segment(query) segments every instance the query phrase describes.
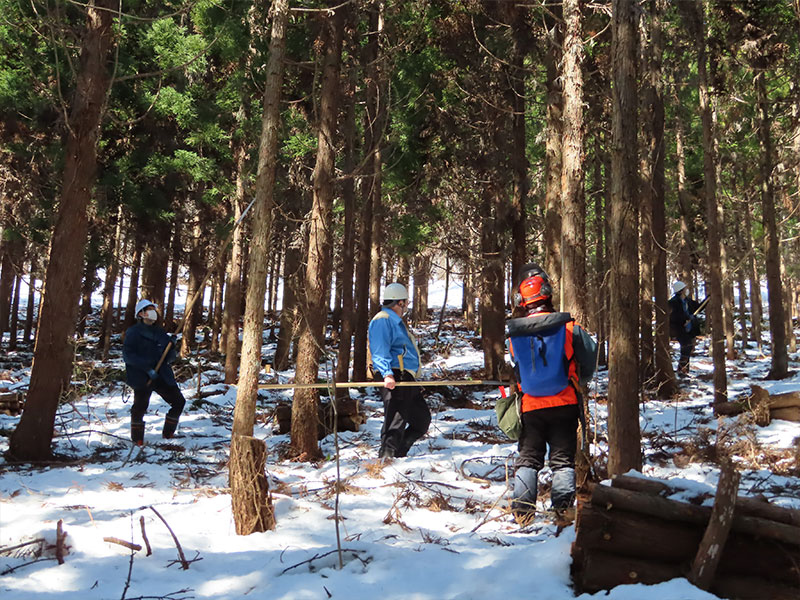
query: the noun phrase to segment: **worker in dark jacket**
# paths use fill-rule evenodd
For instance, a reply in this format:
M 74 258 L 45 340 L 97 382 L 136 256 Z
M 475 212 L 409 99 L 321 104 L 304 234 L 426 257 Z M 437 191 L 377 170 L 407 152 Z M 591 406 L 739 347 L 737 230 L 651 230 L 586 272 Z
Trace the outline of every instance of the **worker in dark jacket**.
M 700 332 L 698 317 L 694 314 L 700 305 L 690 297 L 688 288 L 685 283 L 678 281 L 673 284 L 673 297 L 669 300 L 670 310 L 670 329 L 671 337 L 676 338 L 680 345 L 680 353 L 677 372 L 681 375 L 688 375 L 690 361 L 695 345 L 695 339 Z
M 552 471 L 551 506 L 560 518 L 572 507 L 576 491 L 575 468 L 578 423 L 582 418 L 581 387 L 590 381 L 596 366 L 597 344 L 572 318 L 569 313 L 555 312 L 552 303 L 552 289 L 547 275 L 536 263 L 529 263 L 520 269 L 515 297 L 515 312 L 525 315 L 508 321 L 509 349 L 513 360 L 516 383 L 521 394 L 522 431 L 519 440 L 511 510 L 518 522 L 526 523 L 533 517 L 537 498 L 538 475 L 543 467 L 546 450 L 549 445 L 549 465 Z
M 156 322 L 158 318 L 157 308 L 155 304 L 147 300 L 140 300 L 136 306 L 136 323 L 126 331 L 124 339 L 123 356 L 126 367 L 127 382 L 134 392 L 134 400 L 131 409 L 131 439 L 138 447 L 144 444 L 144 416 L 147 410 L 151 393 L 155 391 L 171 406 L 166 416 L 161 437 L 168 439 L 174 437 L 185 402 L 174 376 L 171 364 L 176 359 L 176 338 L 167 334 Z M 156 371 L 156 366 L 168 345 L 170 349 L 161 366 Z

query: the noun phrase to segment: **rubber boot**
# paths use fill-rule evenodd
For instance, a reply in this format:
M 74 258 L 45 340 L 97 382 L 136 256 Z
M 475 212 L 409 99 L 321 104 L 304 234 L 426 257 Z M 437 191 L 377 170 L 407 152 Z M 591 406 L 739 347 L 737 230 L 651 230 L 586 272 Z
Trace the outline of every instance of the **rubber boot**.
M 538 474 L 537 470 L 530 467 L 520 467 L 516 469 L 514 478 L 513 497 L 511 505 L 512 514 L 518 522 L 526 521 L 531 519 L 535 513 L 537 494 L 537 484 Z
M 553 471 L 552 479 L 551 498 L 552 508 L 555 510 L 561 510 L 570 507 L 573 503 L 575 495 L 576 480 L 575 475 L 575 469 L 567 467 Z
M 162 432 L 162 437 L 165 439 L 171 439 L 174 435 L 178 425 L 179 421 L 178 419 L 168 416 L 166 416 Z

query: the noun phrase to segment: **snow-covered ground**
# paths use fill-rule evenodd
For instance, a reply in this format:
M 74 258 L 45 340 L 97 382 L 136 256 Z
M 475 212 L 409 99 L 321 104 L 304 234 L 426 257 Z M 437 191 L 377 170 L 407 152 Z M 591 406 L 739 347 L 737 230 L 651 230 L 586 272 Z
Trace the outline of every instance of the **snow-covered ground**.
M 0 550 L 42 537 L 53 545 L 60 520 L 69 550 L 61 566 L 49 550 L 35 563 L 31 545 L 0 555 L 0 596 L 5 600 L 94 600 L 150 598 L 277 599 L 481 600 L 518 597 L 557 599 L 573 598 L 569 575 L 572 526 L 559 533 L 544 513 L 531 527 L 520 529 L 505 511 L 507 471 L 517 448 L 497 430 L 493 407 L 498 389 L 463 388 L 472 405 L 467 408 L 450 408 L 434 387 L 427 398 L 434 415 L 428 435 L 411 449 L 410 456 L 384 465 L 376 460 L 383 409 L 376 392 L 356 393 L 368 418 L 360 431 L 340 433 L 338 453 L 332 435 L 320 442 L 326 459 L 317 465 L 284 460 L 288 435 L 278 435 L 272 412 L 277 402 L 291 400 L 291 392 L 261 392 L 255 435 L 269 445 L 267 466 L 277 520 L 275 531 L 237 537 L 231 513 L 227 466 L 235 388 L 224 385 L 219 365 L 205 363 L 198 383 L 195 357 L 182 388 L 188 404 L 176 439 L 165 441 L 159 435 L 167 405 L 154 394 L 146 421 L 146 447 L 132 452 L 128 439 L 130 393 L 113 380 L 60 407 L 54 451 L 71 459 L 61 466 L 10 466 L 0 458 Z M 749 452 L 740 455 L 741 494 L 762 494 L 781 506 L 800 508 L 800 479 L 791 449 L 800 430 L 796 422 L 776 421 L 764 428 L 712 417 L 711 360 L 704 346 L 692 364 L 696 377 L 682 384 L 681 398 L 670 402 L 647 401 L 640 410 L 647 475 L 682 480 L 691 492 L 714 490 L 719 470 L 703 459 L 699 441 L 748 444 Z M 463 332 L 446 326 L 438 347 L 432 347 L 435 322 L 418 328 L 422 350 L 432 351 L 433 359 L 424 365 L 424 377 L 466 378 L 470 369 L 481 369 L 484 360 Z M 595 596 L 608 599 L 693 600 L 716 598 L 681 579 L 654 586 L 623 586 Z M 605 440 L 607 372 L 602 370 L 589 387 L 588 409 L 592 422 L 592 455 L 600 458 L 606 451 Z M 743 393 L 769 370 L 769 360 L 752 347 L 746 358 L 729 363 L 731 397 Z M 0 373 L 0 387 L 26 382 L 29 368 Z M 0 453 L 19 417 L 0 416 Z M 335 511 L 337 467 L 341 481 L 338 509 L 343 568 L 339 568 Z M 126 540 L 144 547 L 136 553 L 103 538 Z M 779 384 L 781 391 L 800 388 L 800 375 Z M 183 570 L 169 524 L 190 566 Z M 460 306 L 460 294 L 450 292 L 447 305 Z M 798 372 L 800 356 L 792 355 L 790 368 Z M 119 357 L 102 366 L 122 369 Z M 143 526 L 153 554 L 146 556 Z M 547 508 L 545 484 L 539 506 Z

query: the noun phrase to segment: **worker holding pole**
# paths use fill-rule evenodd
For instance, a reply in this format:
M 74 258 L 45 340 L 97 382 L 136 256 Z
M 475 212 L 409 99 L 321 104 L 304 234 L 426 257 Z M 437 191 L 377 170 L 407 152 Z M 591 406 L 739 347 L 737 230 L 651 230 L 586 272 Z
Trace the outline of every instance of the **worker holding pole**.
M 419 378 L 421 362 L 415 337 L 408 328 L 403 318 L 408 306 L 408 292 L 401 283 L 390 283 L 384 288 L 382 309 L 370 321 L 368 334 L 373 376 L 376 381 L 384 381 L 380 391 L 384 407 L 384 421 L 381 432 L 380 458 L 405 457 L 412 445 L 426 433 L 431 421 L 431 413 L 422 395 L 421 386 L 397 386 L 398 382 L 414 382 Z

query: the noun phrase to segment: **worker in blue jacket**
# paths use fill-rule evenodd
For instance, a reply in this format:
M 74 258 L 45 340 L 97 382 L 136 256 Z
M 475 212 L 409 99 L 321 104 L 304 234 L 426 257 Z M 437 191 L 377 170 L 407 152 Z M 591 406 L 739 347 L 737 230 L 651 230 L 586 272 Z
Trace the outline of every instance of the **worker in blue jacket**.
M 147 410 L 151 394 L 154 390 L 171 406 L 166 416 L 161 437 L 168 439 L 174 436 L 185 404 L 185 400 L 176 382 L 171 364 L 176 359 L 176 337 L 168 335 L 163 328 L 156 324 L 158 317 L 157 306 L 144 298 L 136 304 L 136 323 L 126 331 L 123 346 L 123 357 L 126 367 L 127 382 L 134 392 L 134 400 L 131 409 L 131 438 L 134 444 L 142 446 L 144 442 L 144 416 Z M 170 349 L 161 366 L 156 371 L 156 366 L 168 345 Z
M 398 381 L 416 381 L 420 374 L 420 355 L 415 339 L 402 318 L 408 306 L 408 292 L 401 283 L 391 283 L 384 289 L 382 309 L 370 321 L 368 334 L 373 376 L 376 381 L 384 381 L 380 392 L 384 407 L 384 421 L 381 432 L 380 458 L 405 457 L 412 445 L 427 432 L 431 419 L 431 413 L 422 395 L 421 386 L 395 386 Z

